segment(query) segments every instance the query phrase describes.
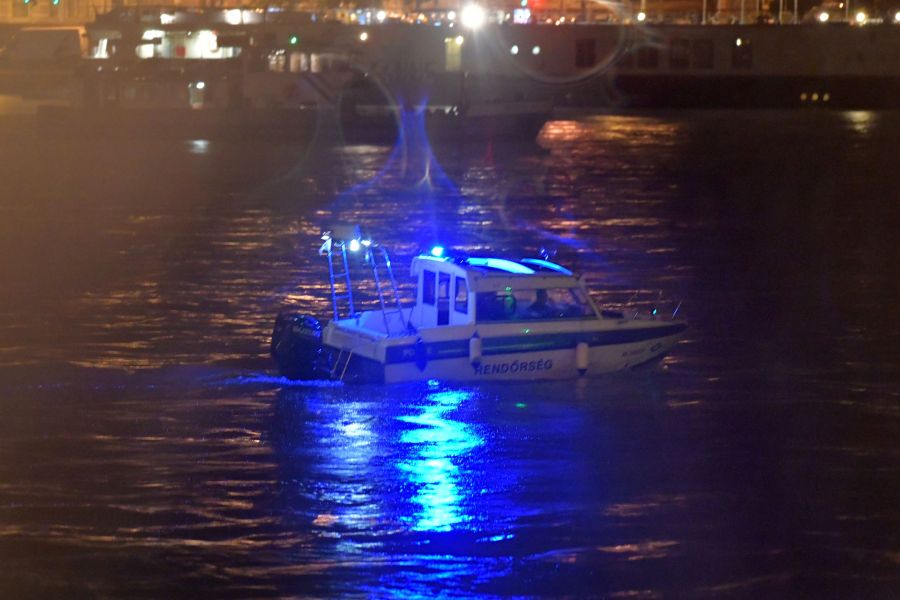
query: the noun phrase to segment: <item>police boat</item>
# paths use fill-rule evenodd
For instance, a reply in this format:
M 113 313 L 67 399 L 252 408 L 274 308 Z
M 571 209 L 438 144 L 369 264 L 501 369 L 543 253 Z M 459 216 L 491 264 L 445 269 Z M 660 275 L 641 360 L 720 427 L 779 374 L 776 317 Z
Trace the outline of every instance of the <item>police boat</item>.
M 338 228 L 324 234 L 320 253 L 327 259 L 333 318 L 324 325 L 312 315 L 284 312 L 277 317 L 271 340 L 271 352 L 282 376 L 292 379 L 324 379 L 358 383 L 390 383 L 432 379 L 454 381 L 563 379 L 620 371 L 659 359 L 671 350 L 688 325 L 680 319 L 659 316 L 597 309 L 583 282 L 568 269 L 543 258 L 526 258 L 516 261 L 493 257 L 452 257 L 439 246 L 411 260 L 411 274 L 417 283 L 415 302 L 408 306 L 402 302 L 387 249 L 360 234 L 359 226 Z M 366 288 L 377 303 L 375 310 L 356 311 L 354 299 Z M 351 270 L 355 278 L 364 273 L 366 282 L 352 281 Z

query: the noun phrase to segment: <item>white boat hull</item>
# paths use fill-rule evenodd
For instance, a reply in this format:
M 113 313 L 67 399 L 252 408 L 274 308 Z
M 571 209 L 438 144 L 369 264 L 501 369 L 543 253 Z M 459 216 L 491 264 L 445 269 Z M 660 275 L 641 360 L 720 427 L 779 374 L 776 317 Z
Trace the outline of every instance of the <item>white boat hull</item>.
M 624 337 L 640 338 L 615 344 L 610 338 L 623 338 L 622 331 L 608 330 L 509 336 L 485 337 L 483 343 L 484 350 L 480 360 L 472 360 L 468 348 L 469 338 L 426 341 L 413 336 L 365 344 L 356 339 L 353 344 L 333 324 L 326 327 L 326 347 L 331 353 L 335 378 L 350 382 L 374 382 L 395 383 L 432 380 L 468 382 L 477 381 L 527 381 L 572 379 L 624 370 L 662 358 L 675 345 L 686 325 L 680 322 L 650 322 L 646 328 L 628 328 Z M 578 343 L 587 344 L 587 368 L 579 370 L 576 356 Z M 344 342 L 332 346 L 328 340 Z M 528 346 L 545 347 L 531 351 Z M 350 356 L 351 347 L 356 348 Z

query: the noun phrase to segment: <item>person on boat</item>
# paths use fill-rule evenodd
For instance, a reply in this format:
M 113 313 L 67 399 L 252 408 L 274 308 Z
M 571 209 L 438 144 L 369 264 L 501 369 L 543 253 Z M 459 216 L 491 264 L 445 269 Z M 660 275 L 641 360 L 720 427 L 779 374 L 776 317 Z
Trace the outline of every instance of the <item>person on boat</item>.
M 535 300 L 528 308 L 528 314 L 534 318 L 547 318 L 553 316 L 557 311 L 555 307 L 550 303 L 546 289 L 537 289 L 536 292 Z

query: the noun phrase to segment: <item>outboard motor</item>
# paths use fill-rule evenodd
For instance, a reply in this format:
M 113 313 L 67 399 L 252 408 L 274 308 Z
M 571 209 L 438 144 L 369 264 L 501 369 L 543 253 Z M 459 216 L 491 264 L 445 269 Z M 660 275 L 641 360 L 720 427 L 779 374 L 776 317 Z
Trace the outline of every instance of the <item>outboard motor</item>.
M 281 313 L 277 318 L 272 335 L 271 344 L 271 353 L 278 366 L 279 373 L 286 378 L 302 380 L 329 379 L 330 373 L 328 362 L 328 354 L 323 352 L 321 323 L 312 316 L 293 313 Z

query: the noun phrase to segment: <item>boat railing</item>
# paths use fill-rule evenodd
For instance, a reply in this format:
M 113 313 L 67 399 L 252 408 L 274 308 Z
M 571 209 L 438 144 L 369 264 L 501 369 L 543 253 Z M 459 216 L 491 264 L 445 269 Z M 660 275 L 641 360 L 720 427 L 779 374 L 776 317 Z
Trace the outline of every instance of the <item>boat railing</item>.
M 323 243 L 320 249 L 320 254 L 324 254 L 327 259 L 333 311 L 333 317 L 335 321 L 348 318 L 359 318 L 354 301 L 354 284 L 351 274 L 351 255 L 361 254 L 363 261 L 371 270 L 371 278 L 378 301 L 385 332 L 389 337 L 407 334 L 410 330 L 410 323 L 402 308 L 398 286 L 394 275 L 388 250 L 373 240 L 363 237 L 358 226 L 348 227 L 344 226 L 325 232 L 322 236 Z

